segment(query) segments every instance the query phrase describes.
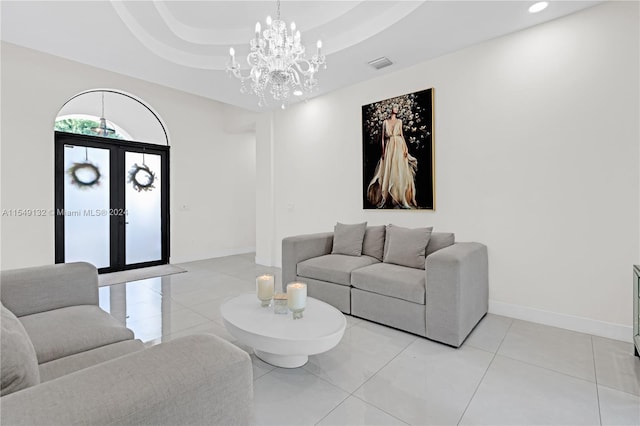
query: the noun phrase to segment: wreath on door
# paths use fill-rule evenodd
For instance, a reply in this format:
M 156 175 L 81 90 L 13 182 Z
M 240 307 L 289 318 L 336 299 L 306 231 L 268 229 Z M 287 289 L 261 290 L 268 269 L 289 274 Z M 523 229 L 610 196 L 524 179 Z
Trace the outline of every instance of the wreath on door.
M 82 189 L 86 189 L 100 184 L 101 174 L 99 168 L 90 162 L 84 162 L 80 163 L 75 163 L 67 170 L 71 178 L 71 183 Z
M 154 184 L 157 178 L 154 172 L 145 164 L 139 165 L 136 163 L 130 170 L 128 176 L 128 182 L 131 183 L 134 189 L 139 192 L 144 191 L 150 191 L 155 188 Z

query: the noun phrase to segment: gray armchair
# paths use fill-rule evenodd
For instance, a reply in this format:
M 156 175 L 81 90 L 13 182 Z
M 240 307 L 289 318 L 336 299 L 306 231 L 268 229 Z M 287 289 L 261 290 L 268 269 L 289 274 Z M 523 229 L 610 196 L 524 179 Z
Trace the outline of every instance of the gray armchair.
M 23 325 L 37 355 L 40 383 L 0 397 L 0 422 L 4 425 L 78 425 L 127 424 L 146 425 L 210 424 L 230 425 L 250 423 L 252 412 L 252 365 L 248 354 L 230 343 L 212 335 L 192 335 L 145 349 L 142 343 L 133 339 L 133 333 L 98 307 L 97 275 L 94 266 L 84 263 L 2 271 L 0 282 L 0 296 L 3 305 L 15 314 Z M 3 338 L 2 352 L 11 350 Z M 61 326 L 67 320 L 70 329 Z

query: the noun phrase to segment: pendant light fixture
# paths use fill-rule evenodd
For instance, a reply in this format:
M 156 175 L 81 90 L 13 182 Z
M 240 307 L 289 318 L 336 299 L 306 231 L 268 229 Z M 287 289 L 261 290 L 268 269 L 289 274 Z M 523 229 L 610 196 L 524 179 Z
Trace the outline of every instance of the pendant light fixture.
M 101 116 L 99 120 L 99 127 L 92 127 L 91 130 L 95 133 L 100 136 L 107 137 L 115 133 L 115 131 L 113 128 L 107 127 L 107 123 L 104 117 L 104 92 L 101 92 L 101 101 L 102 109 Z
M 230 58 L 226 71 L 241 81 L 241 92 L 256 95 L 258 99 L 258 106 L 267 106 L 267 97 L 271 98 L 285 108 L 285 103 L 291 94 L 297 96 L 308 95 L 315 90 L 318 83 L 316 75 L 321 68 L 326 68 L 326 62 L 325 57 L 322 53 L 322 42 L 318 40 L 316 54 L 307 59 L 300 31 L 296 29 L 295 23 L 291 22 L 290 27 L 280 18 L 280 0 L 277 0 L 276 20 L 273 20 L 269 15 L 266 19 L 266 28 L 263 32 L 260 22 L 256 23 L 254 37 L 250 42 L 250 52 L 247 58 L 247 64 L 250 69 L 248 74 L 243 74 L 240 63 L 236 61 L 234 47 L 229 49 Z

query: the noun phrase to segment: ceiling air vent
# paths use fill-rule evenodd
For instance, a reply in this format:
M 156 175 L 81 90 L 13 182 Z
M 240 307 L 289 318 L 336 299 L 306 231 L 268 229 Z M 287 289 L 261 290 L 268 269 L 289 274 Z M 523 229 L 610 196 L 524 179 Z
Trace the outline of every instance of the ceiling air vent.
M 375 59 L 368 62 L 369 65 L 378 70 L 391 65 L 394 64 L 386 57 L 382 57 Z

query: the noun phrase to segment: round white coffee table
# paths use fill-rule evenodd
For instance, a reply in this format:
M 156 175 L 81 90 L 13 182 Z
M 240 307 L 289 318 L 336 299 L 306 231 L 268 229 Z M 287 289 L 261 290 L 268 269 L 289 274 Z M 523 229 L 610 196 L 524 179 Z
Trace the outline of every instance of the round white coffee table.
M 325 352 L 337 345 L 343 336 L 346 326 L 346 320 L 343 314 L 334 307 L 316 299 L 307 297 L 307 305 L 302 319 L 293 320 L 292 313 L 284 314 L 275 314 L 272 307 L 261 307 L 260 302 L 253 292 L 235 297 L 225 302 L 220 308 L 224 324 L 228 331 L 241 342 L 251 346 L 258 357 L 268 363 L 279 367 L 294 368 L 304 365 L 308 360 L 309 355 Z

